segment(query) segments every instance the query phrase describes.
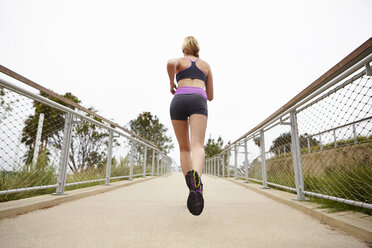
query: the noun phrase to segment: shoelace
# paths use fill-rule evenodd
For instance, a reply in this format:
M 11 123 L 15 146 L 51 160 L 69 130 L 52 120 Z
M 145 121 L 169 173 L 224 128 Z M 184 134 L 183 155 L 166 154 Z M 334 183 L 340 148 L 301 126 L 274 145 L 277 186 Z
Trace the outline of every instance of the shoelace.
M 193 174 L 194 184 L 195 188 L 198 188 L 200 185 L 200 178 L 196 171 L 194 171 Z

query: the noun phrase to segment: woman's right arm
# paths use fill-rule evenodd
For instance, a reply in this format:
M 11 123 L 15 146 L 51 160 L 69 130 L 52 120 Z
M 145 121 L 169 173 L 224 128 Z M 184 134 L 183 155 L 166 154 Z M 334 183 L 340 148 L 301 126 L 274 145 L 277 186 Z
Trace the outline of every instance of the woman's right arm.
M 176 91 L 177 87 L 174 82 L 174 80 L 178 64 L 178 60 L 176 59 L 169 59 L 167 65 L 167 69 L 170 82 L 170 90 L 172 94 L 175 94 L 175 89 Z
M 206 84 L 206 89 L 207 99 L 210 101 L 212 101 L 214 96 L 213 91 L 213 78 L 211 69 L 209 65 L 208 66 L 208 72 Z

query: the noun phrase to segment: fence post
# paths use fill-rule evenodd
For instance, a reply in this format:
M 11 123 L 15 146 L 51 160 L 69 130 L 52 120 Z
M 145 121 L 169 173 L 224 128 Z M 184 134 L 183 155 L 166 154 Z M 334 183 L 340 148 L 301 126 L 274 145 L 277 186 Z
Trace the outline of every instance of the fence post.
M 133 179 L 133 167 L 134 151 L 134 146 L 135 144 L 132 140 L 131 145 L 129 157 L 130 158 L 129 165 L 130 163 L 129 179 L 131 182 Z
M 62 195 L 64 192 L 66 178 L 66 174 L 68 159 L 69 152 L 71 141 L 72 123 L 73 117 L 72 113 L 68 112 L 67 114 L 66 112 L 64 131 L 64 138 L 61 153 L 61 157 L 59 165 L 58 173 L 57 178 L 57 182 L 56 195 Z
M 19 159 L 20 147 L 22 143 L 21 140 L 22 142 L 22 132 L 20 132 L 18 140 L 15 154 L 15 158 L 13 160 L 14 163 L 13 168 L 16 168 L 19 164 Z
M 297 121 L 296 112 L 294 109 L 290 114 L 291 131 L 292 149 L 292 154 L 294 167 L 295 177 L 297 195 L 297 199 L 299 200 L 303 200 L 305 199 L 304 192 L 304 182 L 302 170 L 301 154 L 300 147 L 298 131 L 298 126 Z
M 233 155 L 235 155 L 234 164 L 235 168 L 234 169 L 234 179 L 236 180 L 238 179 L 237 168 L 238 164 L 237 166 L 238 161 L 237 163 L 238 153 L 238 149 L 239 145 L 238 147 L 236 143 L 235 145 L 235 149 L 234 150 L 235 154 Z
M 264 134 L 264 130 L 262 128 L 260 131 L 260 147 L 261 151 L 262 169 L 262 174 L 263 188 L 266 189 L 268 188 L 267 183 L 267 178 L 266 161 L 265 144 Z
M 336 133 L 335 129 L 333 130 L 334 142 L 334 148 L 337 148 L 337 144 Z
M 155 149 L 153 149 L 152 160 L 152 169 L 151 176 L 154 176 L 154 172 L 155 160 Z
M 159 162 L 160 158 L 160 154 L 158 152 L 157 161 L 157 176 L 159 176 L 159 164 L 160 160 Z
M 37 162 L 41 140 L 42 130 L 43 128 L 44 114 L 41 113 L 39 116 L 39 120 L 38 125 L 36 139 L 34 149 L 33 159 L 32 162 L 32 166 L 35 166 Z
M 213 158 L 213 175 L 216 176 L 216 171 L 217 173 L 216 166 L 216 158 Z
M 228 150 L 227 159 L 227 177 L 230 178 L 230 156 L 231 150 Z
M 310 144 L 310 140 L 308 136 L 307 140 L 308 150 L 308 154 L 310 154 L 311 150 Z
M 220 156 L 218 156 L 217 159 L 217 176 L 220 177 Z
M 244 142 L 244 149 L 245 161 L 244 159 L 245 163 L 245 182 L 248 183 L 249 183 L 248 176 L 248 152 L 247 143 L 247 139 L 245 139 Z
M 225 177 L 225 173 L 224 162 L 225 155 L 223 152 L 222 157 L 222 177 L 224 178 Z
M 111 169 L 112 153 L 113 139 L 113 132 L 111 129 L 109 132 L 108 155 L 106 169 L 106 176 L 105 185 L 109 185 L 110 181 Z
M 146 177 L 146 171 L 147 157 L 147 146 L 145 146 L 144 151 L 144 157 L 143 172 L 143 177 Z
M 352 124 L 353 132 L 354 144 L 357 144 L 357 139 L 356 130 L 355 123 Z

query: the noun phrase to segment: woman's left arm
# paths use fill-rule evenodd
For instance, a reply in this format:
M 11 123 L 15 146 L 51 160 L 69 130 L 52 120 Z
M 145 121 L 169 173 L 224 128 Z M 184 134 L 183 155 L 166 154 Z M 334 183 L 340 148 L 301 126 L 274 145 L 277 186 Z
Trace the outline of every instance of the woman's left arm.
M 176 59 L 169 59 L 167 65 L 167 69 L 170 82 L 170 90 L 172 94 L 175 94 L 175 89 L 176 91 L 177 87 L 174 82 L 174 80 L 178 64 L 178 60 Z

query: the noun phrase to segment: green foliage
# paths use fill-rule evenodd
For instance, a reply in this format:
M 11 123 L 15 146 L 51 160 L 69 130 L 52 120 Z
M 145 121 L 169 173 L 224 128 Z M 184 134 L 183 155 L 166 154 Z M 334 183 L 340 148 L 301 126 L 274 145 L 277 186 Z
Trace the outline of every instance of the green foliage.
M 167 137 L 166 133 L 168 130 L 161 122 L 160 124 L 159 118 L 155 115 L 153 115 L 149 112 L 141 112 L 137 118 L 132 120 L 129 122 L 130 130 L 139 136 L 150 141 L 156 145 L 160 150 L 167 154 L 174 148 L 171 137 Z M 137 150 L 142 154 L 143 147 L 137 145 Z
M 216 141 L 210 137 L 209 138 L 205 146 L 204 147 L 206 158 L 209 158 L 214 156 L 220 153 L 223 149 L 223 143 L 224 143 L 220 135 L 217 140 L 218 141 Z
M 8 116 L 13 109 L 13 105 L 14 103 L 19 101 L 20 100 L 15 100 L 15 101 L 8 99 L 5 98 L 5 96 L 7 93 L 7 92 L 4 88 L 0 87 L 0 113 L 2 116 L 0 119 L 0 124 L 4 118 Z
M 287 133 L 283 133 L 273 141 L 271 146 L 270 148 L 270 152 L 272 152 L 277 155 L 281 153 L 291 152 L 291 134 L 292 133 L 288 132 Z M 309 136 L 305 133 L 304 135 L 300 135 L 299 139 L 300 145 L 301 146 L 307 146 L 308 142 L 308 138 L 309 140 L 310 146 L 315 146 L 319 144 L 319 143 L 316 139 Z
M 41 154 L 38 158 L 36 165 L 26 165 L 18 172 L 4 171 L 0 172 L 0 190 L 4 190 L 38 186 L 45 185 L 52 185 L 56 184 L 57 177 L 56 172 L 55 165 L 48 163 L 46 154 Z M 105 166 L 97 168 L 90 168 L 82 171 L 66 175 L 66 183 L 86 181 L 105 178 Z M 49 189 L 35 190 L 12 194 L 0 195 L 0 202 L 8 201 L 30 197 L 38 195 L 55 193 L 56 189 L 54 187 Z M 112 159 L 111 177 L 125 176 L 129 175 L 129 157 L 122 158 L 118 161 L 114 158 Z M 91 182 L 70 186 L 66 186 L 65 191 L 83 188 L 106 183 L 102 180 L 97 182 Z M 141 162 L 133 165 L 133 173 L 134 175 L 143 173 L 143 163 Z M 152 170 L 150 162 L 147 163 L 146 171 L 148 174 Z M 114 179 L 110 182 L 120 181 L 129 179 L 125 178 L 123 179 Z M 156 167 L 155 169 L 155 175 L 156 173 Z
M 88 170 L 94 167 L 102 167 L 106 160 L 107 148 L 106 142 L 109 135 L 107 131 L 95 125 L 85 121 L 80 121 L 82 122 L 73 125 L 72 134 L 72 144 L 70 148 L 69 161 L 68 165 L 71 171 L 75 172 Z M 36 140 L 38 121 L 39 123 L 40 114 L 44 114 L 43 130 L 41 138 L 41 143 L 39 149 L 39 154 L 43 153 L 48 149 L 54 148 L 61 151 L 63 143 L 63 132 L 65 120 L 65 113 L 61 111 L 37 101 L 34 101 L 35 112 L 26 119 L 22 134 L 22 141 L 28 148 L 24 158 L 25 164 L 31 164 Z M 40 95 L 67 107 L 67 104 L 40 91 Z M 66 93 L 64 97 L 76 103 L 80 103 L 80 100 L 75 96 L 70 93 Z M 114 147 L 119 145 L 114 138 Z M 94 117 L 95 121 L 102 122 L 102 120 Z M 93 112 L 97 112 L 92 107 L 88 109 Z M 93 117 L 89 114 L 85 114 L 89 117 Z
M 64 117 L 65 113 L 61 111 L 37 101 L 34 101 L 33 103 L 35 110 L 34 114 L 29 116 L 25 121 L 25 125 L 22 131 L 22 137 L 21 142 L 25 144 L 28 148 L 28 151 L 26 153 L 25 160 L 26 164 L 31 164 L 33 152 L 36 140 L 37 130 L 40 114 L 44 114 L 43 130 L 41 138 L 41 142 L 39 150 L 39 154 L 41 154 L 47 149 L 49 142 L 50 145 L 60 149 L 62 145 L 62 133 L 64 126 Z M 59 100 L 46 94 L 47 93 L 40 92 L 40 95 L 53 101 L 55 101 L 62 105 L 67 106 L 67 104 Z M 80 103 L 79 99 L 70 93 L 66 93 L 64 97 L 74 102 Z
M 57 176 L 54 164 L 48 164 L 47 151 L 42 152 L 39 156 L 36 164 L 26 164 L 20 171 L 9 173 L 2 173 L 3 175 L 0 179 L 0 190 L 16 189 L 21 188 L 32 187 L 46 185 L 55 185 Z M 50 189 L 46 189 L 35 191 L 24 192 L 13 194 L 4 195 L 0 195 L 0 202 L 12 200 L 19 199 L 32 196 L 36 194 L 42 194 L 55 192 L 54 188 Z
M 103 168 L 107 158 L 107 137 L 110 135 L 107 131 L 89 122 L 83 121 L 73 126 L 72 137 L 73 144 L 71 145 L 69 159 L 69 167 L 74 173 L 81 172 L 85 170 L 89 170 L 93 168 Z M 118 146 L 115 138 L 112 147 Z M 60 150 L 62 147 L 62 142 L 57 146 Z M 93 108 L 89 108 L 90 111 L 96 112 Z M 95 119 L 100 122 L 102 121 L 96 118 Z M 91 117 L 88 113 L 87 116 Z
M 118 163 L 115 159 L 111 166 L 111 177 L 123 176 L 124 175 L 129 175 L 129 158 L 127 155 L 125 158 L 121 157 Z
M 349 144 L 343 146 L 339 145 L 336 149 L 332 146 L 322 151 L 319 150 L 319 145 L 313 146 L 310 154 L 307 154 L 307 148 L 302 157 L 302 162 L 304 174 L 304 178 L 305 190 L 312 192 L 335 196 L 342 198 L 363 202 L 372 203 L 372 197 L 370 193 L 372 191 L 372 161 L 370 155 L 372 152 L 372 147 L 371 143 L 366 141 L 371 140 L 371 136 L 367 137 L 358 137 L 358 144 L 354 144 L 354 139 L 339 141 L 339 144 Z M 291 187 L 295 187 L 292 157 L 290 153 L 275 156 L 267 160 L 267 176 L 269 182 Z M 311 201 L 321 204 L 321 208 L 329 208 L 329 211 L 335 212 L 348 210 L 362 212 L 366 214 L 372 215 L 372 211 L 367 209 L 353 206 L 343 203 L 311 197 Z M 254 174 L 254 170 L 260 168 L 254 165 L 250 170 L 250 175 Z
M 260 137 L 254 137 L 253 140 L 255 144 L 259 147 L 260 147 Z
M 355 140 L 353 139 L 348 139 L 344 140 L 337 140 L 336 143 L 337 147 L 342 147 L 347 145 L 351 145 L 355 144 Z M 371 135 L 367 137 L 363 136 L 357 136 L 356 138 L 356 142 L 359 143 L 363 143 L 372 141 L 372 135 Z M 331 149 L 335 147 L 334 141 L 333 143 L 329 143 L 323 146 L 323 149 Z
M 357 201 L 372 203 L 372 197 L 370 192 L 372 192 L 372 163 L 370 159 L 365 158 L 365 159 L 354 165 L 342 164 L 337 166 L 327 167 L 321 175 L 314 176 L 312 175 L 305 175 L 304 178 L 305 188 L 311 186 L 311 191 L 319 193 L 328 192 L 329 188 L 329 185 L 332 185 L 332 195 L 340 196 L 346 199 L 352 199 Z M 349 210 L 362 212 L 369 215 L 372 215 L 372 210 L 361 208 L 338 202 L 322 199 L 311 198 L 313 201 L 321 204 L 323 208 L 330 208 L 331 213 L 332 212 L 344 211 Z

